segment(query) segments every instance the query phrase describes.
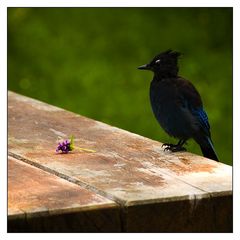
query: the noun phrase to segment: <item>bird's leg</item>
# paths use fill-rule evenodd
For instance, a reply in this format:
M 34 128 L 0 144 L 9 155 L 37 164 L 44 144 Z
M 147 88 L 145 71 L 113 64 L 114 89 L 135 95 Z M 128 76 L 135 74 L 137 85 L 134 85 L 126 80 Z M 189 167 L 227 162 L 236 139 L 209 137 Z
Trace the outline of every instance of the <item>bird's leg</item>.
M 186 140 L 182 139 L 180 139 L 178 143 L 176 145 L 167 143 L 163 144 L 162 147 L 165 147 L 164 151 L 168 150 L 174 152 L 182 151 L 186 151 L 186 148 L 183 147 L 184 143 L 185 145 Z

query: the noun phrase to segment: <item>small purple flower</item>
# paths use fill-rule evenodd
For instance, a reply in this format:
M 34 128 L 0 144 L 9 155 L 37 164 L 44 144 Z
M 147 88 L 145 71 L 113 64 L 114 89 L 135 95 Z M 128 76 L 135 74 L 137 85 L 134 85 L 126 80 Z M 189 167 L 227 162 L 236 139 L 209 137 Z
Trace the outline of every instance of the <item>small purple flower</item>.
M 62 151 L 62 153 L 68 153 L 68 152 L 73 150 L 71 142 L 68 140 L 64 140 L 66 141 L 60 142 L 58 144 L 58 148 L 57 146 L 56 152 Z
M 93 150 L 84 148 L 76 147 L 74 145 L 74 139 L 73 134 L 70 139 L 70 142 L 69 140 L 65 140 L 61 142 L 59 142 L 57 147 L 56 152 L 62 151 L 60 152 L 63 153 L 69 153 L 67 152 L 74 150 L 72 149 L 77 149 L 81 151 L 92 152 L 96 152 Z

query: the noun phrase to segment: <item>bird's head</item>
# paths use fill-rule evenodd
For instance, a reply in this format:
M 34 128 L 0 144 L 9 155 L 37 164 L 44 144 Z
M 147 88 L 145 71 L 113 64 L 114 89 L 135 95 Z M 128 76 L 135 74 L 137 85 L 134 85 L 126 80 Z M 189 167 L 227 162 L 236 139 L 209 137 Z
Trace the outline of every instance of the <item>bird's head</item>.
M 154 57 L 152 61 L 150 61 L 150 63 L 138 67 L 138 69 L 143 70 L 150 70 L 154 72 L 155 74 L 165 76 L 176 76 L 178 72 L 178 59 L 181 54 L 181 53 L 175 51 L 169 50 L 166 51 L 161 53 Z

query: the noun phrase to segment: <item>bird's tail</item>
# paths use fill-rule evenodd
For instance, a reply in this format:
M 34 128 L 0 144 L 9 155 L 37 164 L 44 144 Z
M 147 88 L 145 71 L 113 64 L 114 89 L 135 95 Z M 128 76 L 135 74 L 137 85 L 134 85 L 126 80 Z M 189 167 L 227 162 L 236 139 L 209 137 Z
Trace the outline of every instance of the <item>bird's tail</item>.
M 200 144 L 200 147 L 202 151 L 204 157 L 206 157 L 216 161 L 219 161 L 215 150 L 212 142 L 210 138 L 208 136 L 204 142 L 204 144 Z

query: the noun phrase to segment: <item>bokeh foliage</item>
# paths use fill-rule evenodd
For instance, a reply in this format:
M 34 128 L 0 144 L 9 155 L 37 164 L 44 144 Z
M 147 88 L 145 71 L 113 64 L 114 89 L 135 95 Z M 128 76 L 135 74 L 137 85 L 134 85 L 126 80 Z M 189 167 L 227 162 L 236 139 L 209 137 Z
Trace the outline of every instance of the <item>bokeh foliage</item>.
M 162 142 L 175 142 L 159 126 L 152 113 L 149 100 L 149 85 L 153 73 L 136 70 L 137 66 L 147 63 L 155 55 L 169 48 L 180 51 L 184 54 L 180 62 L 180 75 L 192 81 L 201 94 L 205 108 L 208 113 L 211 126 L 212 137 L 220 159 L 227 164 L 232 164 L 232 20 L 232 8 L 8 8 L 8 89 L 61 107 L 66 109 Z M 187 146 L 189 151 L 201 154 L 198 146 L 192 139 Z

